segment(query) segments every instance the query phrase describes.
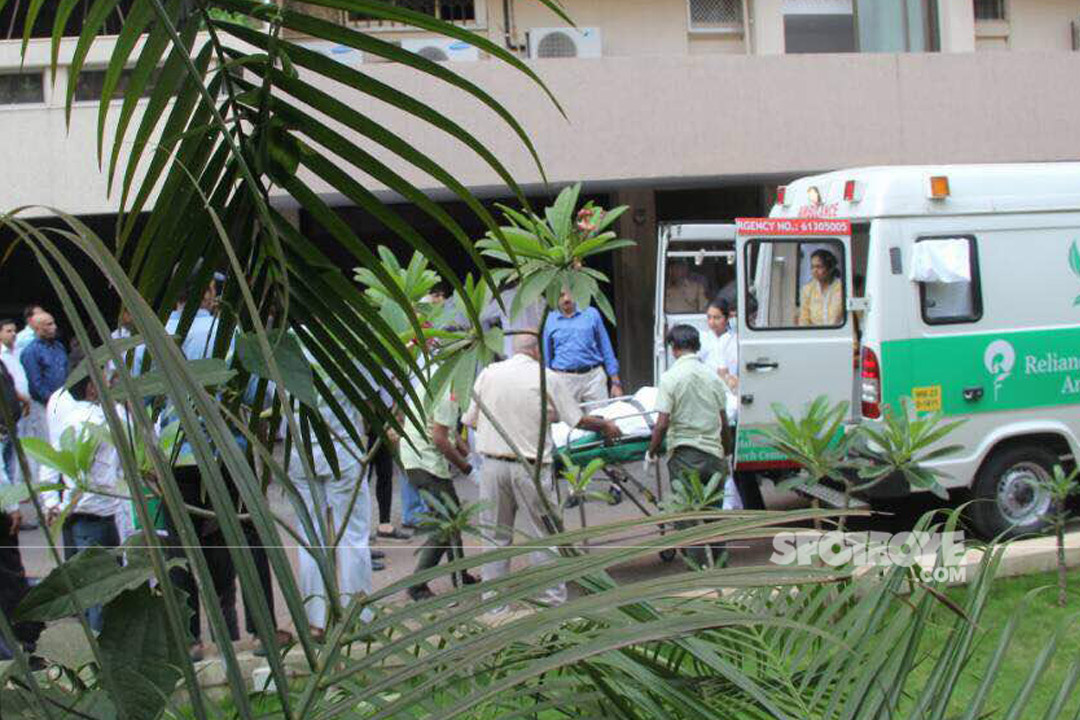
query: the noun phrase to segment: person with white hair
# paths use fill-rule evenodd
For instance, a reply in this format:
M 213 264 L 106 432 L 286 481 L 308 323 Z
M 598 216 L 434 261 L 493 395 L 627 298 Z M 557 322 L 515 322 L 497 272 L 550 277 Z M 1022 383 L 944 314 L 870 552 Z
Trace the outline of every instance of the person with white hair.
M 555 531 L 554 524 L 545 512 L 545 504 L 530 474 L 530 469 L 537 461 L 544 466 L 541 471 L 542 487 L 548 506 L 553 506 L 551 462 L 553 445 L 550 432 L 546 434 L 544 448 L 538 448 L 540 425 L 546 413 L 549 419 L 600 433 L 612 440 L 622 433 L 614 422 L 593 416 L 584 415 L 562 378 L 540 366 L 539 344 L 535 334 L 515 335 L 513 357 L 486 367 L 475 381 L 471 403 L 463 419 L 465 424 L 476 429 L 476 446 L 484 460 L 481 470 L 481 527 L 489 530 L 489 546 L 500 547 L 511 545 L 518 508 L 523 511 L 525 533 L 532 538 L 540 538 Z M 483 582 L 492 581 L 509 573 L 510 560 L 488 563 L 483 569 Z M 559 604 L 567 598 L 564 584 L 546 590 L 543 598 L 550 604 Z M 533 563 L 543 562 L 551 556 L 550 551 L 542 550 L 532 553 Z M 542 398 L 540 389 L 541 373 L 546 373 L 546 397 Z M 495 427 L 497 422 L 506 437 Z

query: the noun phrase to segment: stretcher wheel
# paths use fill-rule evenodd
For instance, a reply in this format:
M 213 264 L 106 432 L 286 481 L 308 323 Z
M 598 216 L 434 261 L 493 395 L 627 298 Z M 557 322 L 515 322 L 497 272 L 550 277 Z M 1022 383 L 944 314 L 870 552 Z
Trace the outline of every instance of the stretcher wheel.
M 621 503 L 623 499 L 623 493 L 621 489 L 614 485 L 609 487 L 608 496 L 608 504 L 611 506 L 615 506 Z
M 659 556 L 662 561 L 666 563 L 670 562 L 674 560 L 676 556 L 676 549 L 672 548 L 668 548 L 659 552 Z

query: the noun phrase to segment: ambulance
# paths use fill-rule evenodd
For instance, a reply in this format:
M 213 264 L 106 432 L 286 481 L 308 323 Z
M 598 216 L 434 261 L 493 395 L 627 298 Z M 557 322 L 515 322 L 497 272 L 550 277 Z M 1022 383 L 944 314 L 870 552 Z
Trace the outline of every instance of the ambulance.
M 765 445 L 760 431 L 774 423 L 774 403 L 797 413 L 817 396 L 851 403 L 850 423 L 880 422 L 887 406 L 899 407 L 902 396 L 911 398 L 919 412 L 937 412 L 966 422 L 941 443 L 960 444 L 964 450 L 933 462 L 949 492 L 979 500 L 970 507 L 970 522 L 981 536 L 1018 535 L 1044 530 L 1053 503 L 1040 483 L 1051 476 L 1053 465 L 1074 466 L 1080 442 L 1080 163 L 864 167 L 808 177 L 779 188 L 769 217 L 738 219 L 734 226 L 682 224 L 661 227 L 658 258 L 656 376 L 672 361 L 661 340 L 668 327 L 683 321 L 705 329 L 703 298 L 726 294 L 738 302 L 739 416 L 735 468 L 774 478 L 792 465 Z M 864 501 L 904 498 L 913 490 L 895 477 L 870 490 Z M 822 486 L 812 492 L 835 504 L 836 489 Z

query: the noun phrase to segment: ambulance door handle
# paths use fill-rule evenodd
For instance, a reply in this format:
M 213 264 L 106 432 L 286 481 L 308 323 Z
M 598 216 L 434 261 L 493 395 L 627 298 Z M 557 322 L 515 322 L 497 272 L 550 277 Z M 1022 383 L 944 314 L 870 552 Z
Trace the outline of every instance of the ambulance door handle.
M 966 401 L 971 402 L 975 402 L 981 400 L 984 394 L 984 390 L 982 386 L 975 386 L 973 387 L 968 387 L 963 389 L 963 396 Z
M 747 369 L 754 372 L 761 371 L 771 371 L 776 369 L 779 367 L 779 363 L 765 359 L 761 359 L 756 361 L 748 361 L 746 365 Z

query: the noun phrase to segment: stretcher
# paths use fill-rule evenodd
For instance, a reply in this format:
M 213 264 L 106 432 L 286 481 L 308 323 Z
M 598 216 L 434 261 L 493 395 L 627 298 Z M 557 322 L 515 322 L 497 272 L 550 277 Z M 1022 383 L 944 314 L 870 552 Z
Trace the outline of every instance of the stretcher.
M 568 461 L 583 468 L 597 458 L 605 462 L 599 474 L 609 485 L 609 504 L 618 504 L 625 497 L 647 517 L 658 510 L 663 499 L 663 490 L 660 463 L 655 464 L 652 474 L 655 482 L 655 490 L 651 489 L 626 469 L 628 463 L 642 463 L 647 452 L 658 412 L 655 408 L 656 400 L 656 388 L 646 386 L 632 396 L 626 396 L 582 404 L 583 412 L 616 422 L 623 434 L 619 439 L 610 442 L 597 433 L 570 427 L 563 423 L 555 423 L 550 430 L 555 450 L 554 485 L 559 502 L 563 503 L 560 479 Z M 660 555 L 666 562 L 674 557 L 674 551 L 664 551 Z M 568 497 L 571 502 L 568 507 L 584 501 Z

